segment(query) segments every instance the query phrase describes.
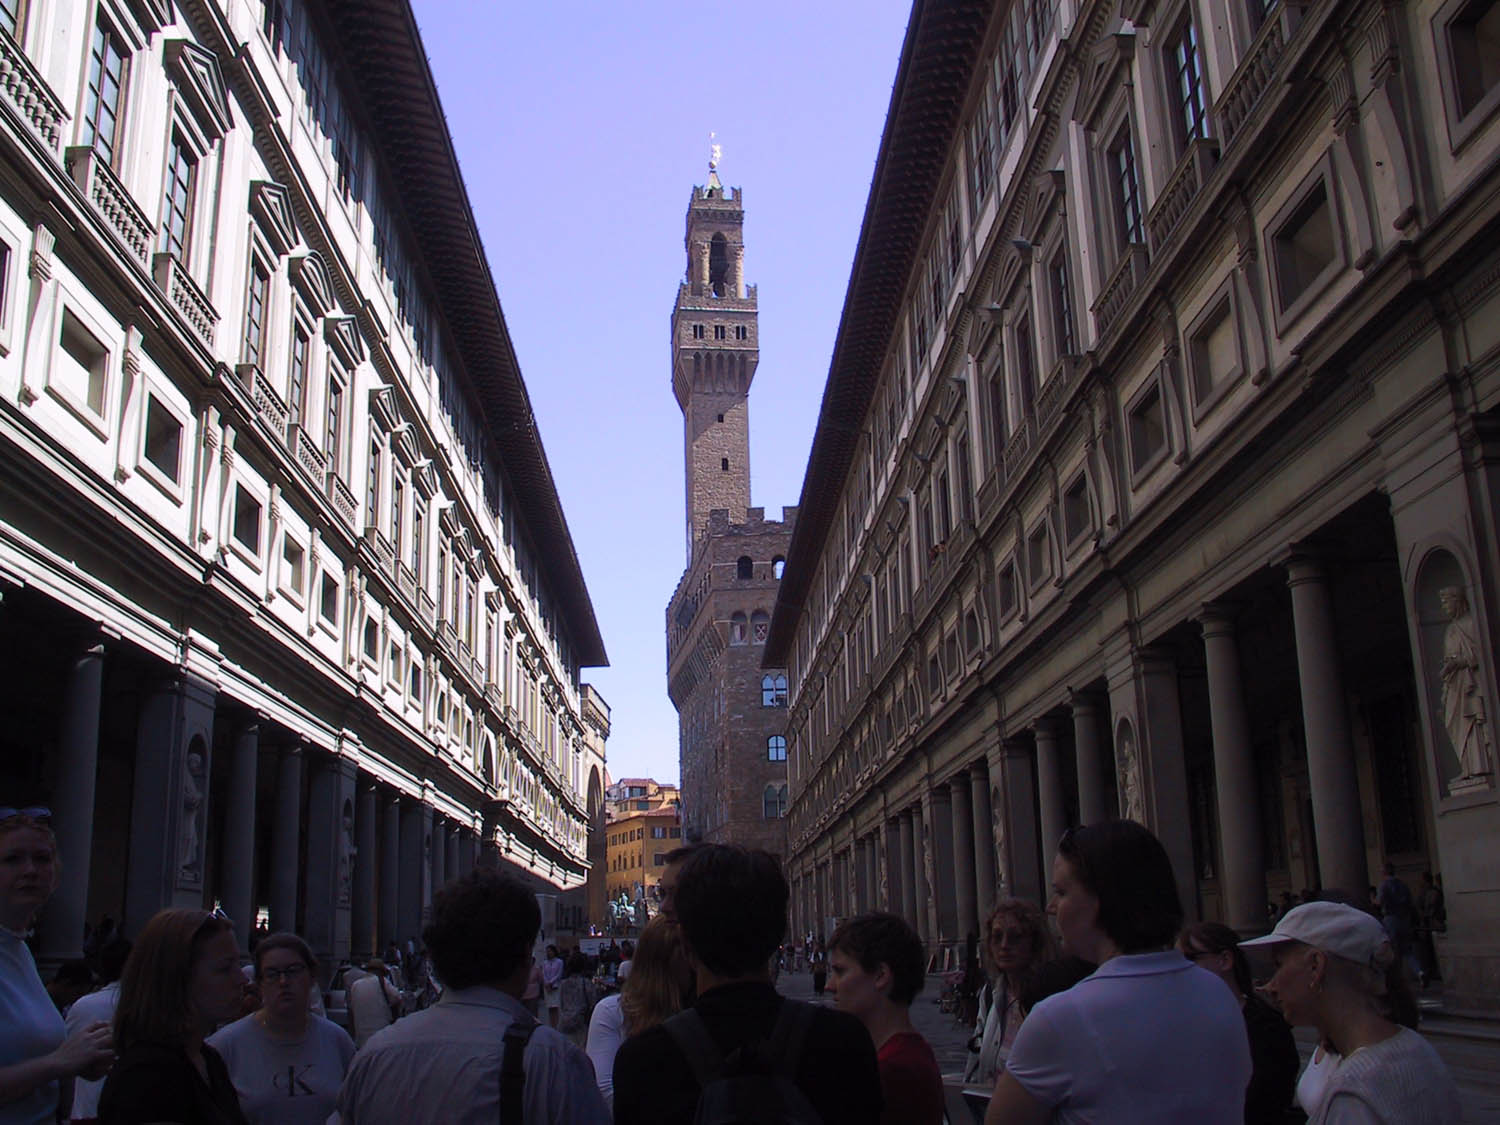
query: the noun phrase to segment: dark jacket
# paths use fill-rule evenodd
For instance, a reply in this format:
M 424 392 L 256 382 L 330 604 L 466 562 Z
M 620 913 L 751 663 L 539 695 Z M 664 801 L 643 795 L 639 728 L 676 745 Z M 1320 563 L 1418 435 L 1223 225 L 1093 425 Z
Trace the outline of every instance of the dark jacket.
M 1243 1009 L 1252 1060 L 1252 1077 L 1247 1089 L 1245 1125 L 1282 1125 L 1305 1121 L 1305 1116 L 1297 1106 L 1295 1096 L 1300 1060 L 1291 1029 L 1282 1016 L 1266 1002 L 1253 995 L 1247 999 Z
M 796 1084 L 820 1115 L 825 1125 L 870 1125 L 881 1117 L 880 1083 L 875 1050 L 867 1031 L 857 1019 L 844 1013 L 817 1008 L 795 1077 Z M 700 1091 L 690 1066 L 668 1032 L 659 1026 L 628 1039 L 619 1049 L 613 1072 L 615 1125 L 691 1125 Z M 766 982 L 743 982 L 716 987 L 698 997 L 695 1007 L 723 1055 L 769 1036 L 785 1000 Z
M 178 1125 L 246 1125 L 236 1092 L 222 1058 L 207 1044 L 202 1049 L 209 1080 L 207 1084 L 181 1047 L 137 1044 L 123 1052 L 112 1067 L 101 1092 L 98 1117 L 102 1125 L 142 1125 L 169 1121 Z

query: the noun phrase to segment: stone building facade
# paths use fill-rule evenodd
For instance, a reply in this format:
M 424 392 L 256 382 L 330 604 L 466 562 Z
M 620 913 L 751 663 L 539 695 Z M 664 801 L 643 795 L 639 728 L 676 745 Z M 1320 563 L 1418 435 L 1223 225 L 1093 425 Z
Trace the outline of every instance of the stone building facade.
M 907 913 L 936 953 L 961 945 L 999 893 L 1042 898 L 1054 844 L 1067 825 L 1125 814 L 1148 824 L 1166 843 L 1189 911 L 1255 933 L 1282 891 L 1337 886 L 1361 897 L 1387 858 L 1414 887 L 1424 868 L 1444 878 L 1449 925 L 1438 946 L 1452 1004 L 1500 1005 L 1500 892 L 1491 876 L 1500 830 L 1496 784 L 1494 639 L 1500 626 L 1500 289 L 1499 56 L 1486 28 L 1500 10 L 1494 0 L 1240 5 L 1208 0 L 1045 0 L 1032 4 L 917 2 L 908 31 L 765 660 L 790 670 L 791 862 L 800 927 L 878 903 Z
M 580 776 L 584 779 L 583 795 L 588 824 L 587 837 L 588 874 L 584 885 L 565 893 L 559 901 L 559 927 L 585 934 L 592 926 L 602 926 L 606 915 L 606 828 L 608 812 L 606 798 L 606 746 L 611 727 L 610 708 L 595 686 L 585 683 L 580 688 L 582 731 Z
M 784 668 L 762 669 L 763 650 L 796 509 L 786 508 L 780 521 L 766 519 L 764 509 L 750 507 L 748 394 L 758 361 L 757 293 L 744 282 L 743 206 L 740 188 L 725 190 L 712 166 L 708 185 L 694 188 L 686 220 L 687 277 L 679 286 L 672 319 L 674 393 L 684 416 L 688 566 L 668 604 L 666 622 L 669 695 L 678 711 L 683 823 L 688 839 L 740 843 L 785 856 L 784 816 L 787 796 Z
M 77 956 L 85 921 L 112 914 L 130 935 L 164 905 L 223 906 L 244 946 L 255 918 L 305 935 L 327 966 L 417 936 L 434 886 L 482 861 L 510 865 L 545 890 L 581 886 L 590 868 L 582 668 L 605 663 L 603 644 L 541 445 L 411 11 L 405 0 L 33 0 L 0 6 L 0 165 L 0 650 L 5 667 L 0 786 L 8 804 L 50 803 L 66 875 L 46 914 L 39 944 L 45 960 Z

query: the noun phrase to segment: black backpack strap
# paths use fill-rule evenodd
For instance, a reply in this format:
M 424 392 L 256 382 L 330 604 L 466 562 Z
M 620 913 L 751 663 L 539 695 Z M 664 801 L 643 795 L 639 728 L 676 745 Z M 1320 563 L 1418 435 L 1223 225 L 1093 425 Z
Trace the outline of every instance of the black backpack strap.
M 700 1015 L 694 1008 L 689 1007 L 666 1020 L 661 1026 L 667 1031 L 689 1063 L 700 1091 L 718 1078 L 725 1062 Z
M 524 1052 L 529 1040 L 539 1025 L 528 1016 L 514 1019 L 503 1035 L 503 1052 L 500 1076 L 499 1107 L 499 1120 L 502 1125 L 522 1125 L 524 1112 L 523 1107 L 524 1074 L 523 1063 Z
M 811 1029 L 816 1011 L 812 1005 L 788 999 L 783 1001 L 782 1007 L 767 1043 L 767 1053 L 776 1073 L 794 1080 L 804 1044 Z

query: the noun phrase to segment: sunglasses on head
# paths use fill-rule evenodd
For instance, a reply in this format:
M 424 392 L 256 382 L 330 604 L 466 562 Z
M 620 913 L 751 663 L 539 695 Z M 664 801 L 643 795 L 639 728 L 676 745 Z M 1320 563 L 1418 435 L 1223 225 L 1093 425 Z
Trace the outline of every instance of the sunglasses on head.
M 22 817 L 41 822 L 49 822 L 52 817 L 51 809 L 41 806 L 35 806 L 20 808 L 5 806 L 0 808 L 0 822 L 16 818 Z

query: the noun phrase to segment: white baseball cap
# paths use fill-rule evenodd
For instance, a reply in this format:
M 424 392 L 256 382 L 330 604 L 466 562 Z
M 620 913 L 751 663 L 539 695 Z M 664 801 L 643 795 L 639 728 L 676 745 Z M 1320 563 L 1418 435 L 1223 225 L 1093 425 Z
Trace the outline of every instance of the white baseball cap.
M 1286 914 L 1268 935 L 1239 943 L 1241 947 L 1268 946 L 1293 941 L 1299 942 L 1338 956 L 1360 965 L 1374 966 L 1382 948 L 1389 948 L 1389 939 L 1380 921 L 1365 911 L 1342 903 L 1315 901 L 1295 907 Z

